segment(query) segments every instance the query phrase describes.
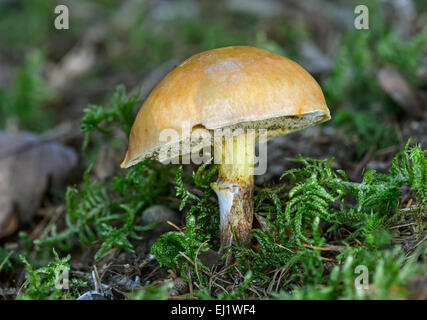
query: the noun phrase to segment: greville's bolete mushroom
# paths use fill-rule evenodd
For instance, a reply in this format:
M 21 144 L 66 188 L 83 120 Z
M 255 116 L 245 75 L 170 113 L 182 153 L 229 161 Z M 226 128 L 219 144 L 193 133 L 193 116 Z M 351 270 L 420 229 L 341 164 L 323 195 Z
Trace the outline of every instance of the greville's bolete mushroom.
M 265 133 L 267 139 L 306 128 L 331 119 L 321 88 L 309 73 L 296 63 L 272 52 L 249 46 L 233 46 L 208 51 L 192 56 L 171 71 L 153 90 L 140 109 L 130 134 L 129 147 L 121 167 L 129 167 L 145 159 L 156 159 L 161 161 L 180 158 L 208 145 L 213 147 L 215 163 L 219 163 L 218 181 L 210 185 L 218 196 L 220 209 L 221 246 L 235 245 L 247 246 L 253 218 L 253 184 L 255 145 L 261 131 Z M 191 134 L 201 128 L 210 134 L 208 139 L 196 140 Z M 179 134 L 165 142 L 163 133 L 174 129 Z

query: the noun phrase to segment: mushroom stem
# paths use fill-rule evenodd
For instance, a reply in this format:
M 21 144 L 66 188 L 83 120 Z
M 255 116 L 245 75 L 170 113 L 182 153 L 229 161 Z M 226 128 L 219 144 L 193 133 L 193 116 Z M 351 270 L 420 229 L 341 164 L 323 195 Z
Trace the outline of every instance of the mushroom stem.
M 249 242 L 249 233 L 252 227 L 253 215 L 253 182 L 255 143 L 255 134 L 251 132 L 225 139 L 215 144 L 214 148 L 215 162 L 219 164 L 218 180 L 210 185 L 216 193 L 219 199 L 220 213 L 220 235 L 221 247 L 234 245 L 243 247 L 247 247 Z

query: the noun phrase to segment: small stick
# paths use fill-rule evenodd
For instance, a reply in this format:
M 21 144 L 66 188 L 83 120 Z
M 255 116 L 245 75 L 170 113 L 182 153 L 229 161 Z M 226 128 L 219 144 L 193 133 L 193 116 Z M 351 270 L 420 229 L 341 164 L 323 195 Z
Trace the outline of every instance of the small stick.
M 322 257 L 321 256 L 321 260 L 326 261 L 338 263 L 338 260 L 330 258 Z
M 183 232 L 182 228 L 178 227 L 177 225 L 172 222 L 168 220 L 165 222 L 170 225 L 176 229 L 181 232 Z
M 196 264 L 184 253 L 180 251 L 179 252 L 180 254 L 194 266 L 196 266 Z M 202 272 L 209 276 L 211 276 L 211 274 L 205 270 L 203 269 L 201 269 Z
M 295 252 L 288 248 L 280 244 L 274 243 L 281 248 L 282 248 L 294 254 L 295 254 Z
M 395 229 L 407 226 L 415 225 L 417 223 L 410 223 L 406 224 L 400 225 L 390 227 L 390 229 Z
M 340 252 L 346 249 L 342 246 L 329 245 L 325 245 L 322 247 L 314 246 L 307 244 L 303 243 L 303 246 L 307 248 L 323 251 L 336 251 Z
M 5 257 L 0 265 L 0 271 L 1 271 L 3 267 L 9 259 L 10 257 L 14 252 L 12 249 L 11 253 L 10 251 L 6 257 Z

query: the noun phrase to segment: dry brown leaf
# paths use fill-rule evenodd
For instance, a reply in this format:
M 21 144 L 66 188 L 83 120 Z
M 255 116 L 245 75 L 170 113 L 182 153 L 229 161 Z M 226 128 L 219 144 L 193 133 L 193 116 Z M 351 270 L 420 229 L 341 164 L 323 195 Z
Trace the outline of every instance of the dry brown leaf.
M 8 133 L 0 132 L 0 237 L 4 236 L 11 233 L 16 230 L 17 223 L 13 223 L 13 228 L 11 228 L 11 219 L 14 215 L 18 218 L 19 222 L 29 222 L 39 206 L 43 196 L 49 186 L 53 188 L 57 188 L 62 184 L 69 173 L 75 166 L 77 162 L 77 156 L 73 150 L 58 143 L 54 142 L 49 142 L 41 143 L 39 139 L 36 135 L 29 133 Z

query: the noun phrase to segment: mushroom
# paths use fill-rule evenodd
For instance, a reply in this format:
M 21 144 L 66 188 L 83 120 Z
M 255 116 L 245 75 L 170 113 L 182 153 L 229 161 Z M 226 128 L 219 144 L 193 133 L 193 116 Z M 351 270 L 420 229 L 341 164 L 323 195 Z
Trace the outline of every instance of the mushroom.
M 181 159 L 208 146 L 213 147 L 215 162 L 219 164 L 218 180 L 210 185 L 218 196 L 220 211 L 220 227 L 221 247 L 233 245 L 247 247 L 253 219 L 253 184 L 255 147 L 261 136 L 260 132 L 264 132 L 266 139 L 303 129 L 331 119 L 321 88 L 309 73 L 298 64 L 280 55 L 258 48 L 247 46 L 232 46 L 207 51 L 195 55 L 184 61 L 163 78 L 147 98 L 139 111 L 129 137 L 129 147 L 121 167 L 127 168 L 145 159 L 156 159 L 163 162 L 174 159 Z M 201 129 L 209 133 L 208 139 L 195 139 L 192 134 Z M 169 139 L 163 138 L 166 131 Z M 179 134 L 168 135 L 171 131 Z

